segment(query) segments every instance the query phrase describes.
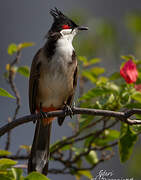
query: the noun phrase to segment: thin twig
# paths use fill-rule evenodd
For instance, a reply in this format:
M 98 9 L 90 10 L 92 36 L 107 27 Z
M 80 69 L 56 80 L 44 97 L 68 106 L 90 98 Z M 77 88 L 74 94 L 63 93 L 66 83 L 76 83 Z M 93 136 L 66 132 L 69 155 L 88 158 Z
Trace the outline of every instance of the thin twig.
M 16 98 L 16 104 L 17 104 L 13 117 L 11 121 L 14 121 L 15 120 L 17 115 L 20 108 L 20 96 L 18 91 L 16 87 L 16 85 L 14 81 L 15 74 L 13 73 L 12 68 L 12 67 L 18 63 L 19 63 L 21 55 L 21 51 L 17 51 L 16 58 L 10 63 L 10 67 L 9 72 L 8 81 L 14 94 Z M 6 143 L 5 148 L 7 151 L 10 147 L 10 143 L 11 131 L 9 130 L 7 134 L 7 139 Z
M 8 150 L 10 146 L 10 139 L 11 131 L 8 131 L 7 136 L 7 138 L 5 146 L 5 150 Z M 12 121 L 10 117 L 8 119 L 8 123 L 10 123 Z

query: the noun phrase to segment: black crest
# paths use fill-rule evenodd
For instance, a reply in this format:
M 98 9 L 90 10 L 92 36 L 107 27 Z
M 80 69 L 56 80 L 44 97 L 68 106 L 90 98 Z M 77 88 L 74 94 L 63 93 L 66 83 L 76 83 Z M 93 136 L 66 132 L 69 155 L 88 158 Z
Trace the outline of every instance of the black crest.
M 50 14 L 53 16 L 54 20 L 54 22 L 50 30 L 52 32 L 60 32 L 58 31 L 62 30 L 62 26 L 65 25 L 69 25 L 72 29 L 76 27 L 78 27 L 78 24 L 77 26 L 75 22 L 74 22 L 65 15 L 59 10 L 56 8 L 50 10 Z
M 67 18 L 61 11 L 56 8 L 55 9 L 51 9 L 50 12 L 51 15 L 53 16 L 55 20 L 60 19 L 67 19 Z

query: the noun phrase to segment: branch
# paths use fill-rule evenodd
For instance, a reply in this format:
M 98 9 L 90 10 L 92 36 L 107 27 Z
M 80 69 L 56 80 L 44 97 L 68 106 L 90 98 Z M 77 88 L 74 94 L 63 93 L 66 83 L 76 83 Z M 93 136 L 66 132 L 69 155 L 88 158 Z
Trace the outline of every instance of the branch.
M 15 74 L 13 73 L 12 68 L 14 66 L 19 63 L 21 55 L 21 51 L 19 51 L 21 50 L 17 51 L 16 58 L 10 63 L 9 78 L 9 83 L 14 94 L 16 98 L 16 102 L 17 106 L 15 110 L 14 117 L 13 115 L 13 120 L 15 120 L 19 110 L 20 106 L 20 96 L 18 91 L 16 87 L 16 85 L 14 81 Z
M 13 73 L 12 69 L 14 65 L 17 65 L 15 64 L 19 63 L 21 55 L 21 51 L 19 51 L 21 50 L 17 51 L 16 57 L 10 64 L 9 74 L 8 79 L 8 83 L 9 83 L 12 90 L 16 98 L 16 105 L 17 105 L 12 119 L 10 118 L 11 121 L 14 121 L 15 120 L 17 115 L 20 108 L 20 95 L 16 87 L 16 85 L 14 81 L 15 75 L 15 73 Z M 6 143 L 5 150 L 8 150 L 10 146 L 10 139 L 11 133 L 9 130 L 7 134 L 7 139 Z
M 141 124 L 141 120 L 133 120 L 128 118 L 135 114 L 141 114 L 141 109 L 133 109 L 123 112 L 118 112 L 106 110 L 93 109 L 83 108 L 74 107 L 73 109 L 72 107 L 72 111 L 74 115 L 77 114 L 85 114 L 98 116 L 111 117 L 115 117 L 116 119 L 126 123 L 130 125 L 134 125 Z M 14 128 L 22 124 L 37 120 L 40 120 L 42 117 L 39 112 L 38 114 L 36 114 L 24 116 L 13 121 L 0 128 L 0 136 L 4 135 L 5 133 Z M 59 111 L 55 111 L 46 113 L 47 117 L 61 117 L 65 115 L 65 116 L 69 116 L 70 114 L 70 112 L 65 112 L 62 110 L 57 110 Z

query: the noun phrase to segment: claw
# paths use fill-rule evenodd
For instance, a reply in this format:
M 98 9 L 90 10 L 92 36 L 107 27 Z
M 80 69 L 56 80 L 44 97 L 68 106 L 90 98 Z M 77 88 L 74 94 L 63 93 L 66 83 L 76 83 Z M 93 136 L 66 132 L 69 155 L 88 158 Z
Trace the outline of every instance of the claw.
M 47 115 L 46 112 L 42 112 L 44 111 L 40 110 L 40 114 L 42 119 L 47 118 L 49 117 Z
M 73 113 L 72 108 L 72 107 L 66 104 L 65 104 L 63 108 L 63 109 L 65 113 L 65 115 L 70 114 L 68 115 L 72 118 Z
M 40 102 L 40 114 L 42 119 L 47 118 L 48 118 L 47 114 L 43 111 L 42 110 L 42 104 Z

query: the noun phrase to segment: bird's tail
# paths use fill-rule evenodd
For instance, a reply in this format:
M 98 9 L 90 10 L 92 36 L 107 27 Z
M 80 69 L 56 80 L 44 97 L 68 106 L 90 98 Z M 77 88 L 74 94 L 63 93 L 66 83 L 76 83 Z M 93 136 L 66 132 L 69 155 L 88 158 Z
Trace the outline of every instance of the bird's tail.
M 30 157 L 28 163 L 28 173 L 32 172 L 33 171 L 37 171 L 43 174 L 47 175 L 48 171 L 48 166 L 49 154 L 50 136 L 51 130 L 51 126 L 52 122 L 49 123 L 45 125 L 43 122 L 43 121 L 38 120 L 36 126 L 34 138 L 32 146 L 31 151 Z

